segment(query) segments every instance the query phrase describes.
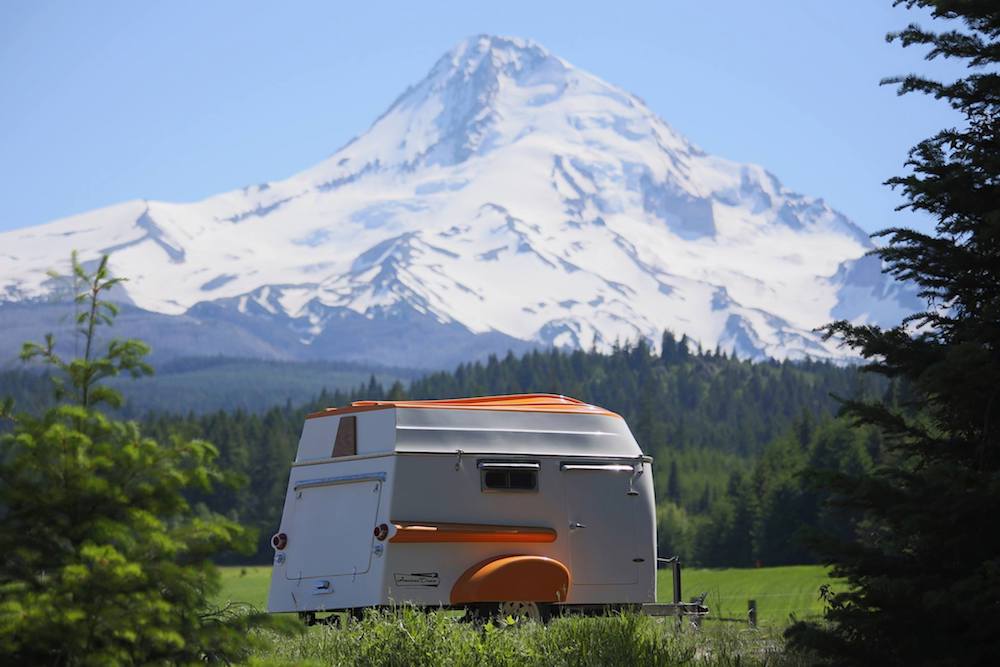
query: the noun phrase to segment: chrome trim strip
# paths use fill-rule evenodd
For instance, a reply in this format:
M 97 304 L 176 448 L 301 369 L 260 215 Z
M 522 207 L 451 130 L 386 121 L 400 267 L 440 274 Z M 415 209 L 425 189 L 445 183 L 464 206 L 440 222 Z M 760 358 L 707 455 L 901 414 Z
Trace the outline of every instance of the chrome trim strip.
M 531 429 L 511 429 L 476 427 L 436 426 L 424 426 L 402 425 L 397 424 L 396 429 L 399 430 L 422 431 L 442 431 L 475 432 L 509 433 L 532 434 L 577 435 L 606 436 L 618 436 L 619 434 L 611 432 L 595 431 L 557 430 Z
M 498 469 L 502 470 L 509 469 L 515 469 L 540 470 L 540 464 L 537 462 L 500 461 L 496 460 L 492 461 L 487 461 L 481 460 L 477 462 L 478 469 L 488 469 L 493 470 Z
M 307 459 L 300 461 L 293 461 L 292 467 L 300 467 L 333 463 L 337 463 L 392 456 L 397 453 L 393 450 L 383 451 L 357 455 L 337 457 L 327 457 L 312 459 Z
M 634 468 L 632 465 L 618 464 L 566 463 L 560 463 L 560 471 L 598 471 L 621 472 L 634 472 Z
M 386 478 L 386 472 L 373 472 L 339 476 L 302 480 L 294 484 L 293 490 L 297 491 L 305 488 L 309 488 L 366 481 L 378 481 L 385 482 Z

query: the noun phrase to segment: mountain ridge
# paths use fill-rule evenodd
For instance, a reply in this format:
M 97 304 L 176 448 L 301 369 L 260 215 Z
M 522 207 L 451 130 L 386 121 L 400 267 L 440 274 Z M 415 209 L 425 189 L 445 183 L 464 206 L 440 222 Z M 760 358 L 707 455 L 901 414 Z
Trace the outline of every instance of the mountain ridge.
M 118 297 L 142 311 L 239 328 L 294 358 L 366 359 L 385 364 L 438 367 L 496 352 L 542 346 L 607 348 L 617 341 L 642 337 L 656 342 L 663 328 L 750 358 L 844 358 L 846 353 L 812 331 L 833 318 L 890 325 L 921 306 L 912 289 L 884 275 L 865 232 L 822 200 L 790 192 L 766 169 L 708 155 L 656 116 L 641 100 L 576 68 L 529 40 L 481 35 L 463 41 L 436 62 L 426 77 L 407 89 L 372 125 L 322 162 L 288 179 L 247 187 L 188 204 L 133 201 L 0 236 L 0 299 L 11 303 L 50 298 L 59 291 L 44 274 L 77 247 L 86 261 L 112 251 L 112 269 L 131 278 Z

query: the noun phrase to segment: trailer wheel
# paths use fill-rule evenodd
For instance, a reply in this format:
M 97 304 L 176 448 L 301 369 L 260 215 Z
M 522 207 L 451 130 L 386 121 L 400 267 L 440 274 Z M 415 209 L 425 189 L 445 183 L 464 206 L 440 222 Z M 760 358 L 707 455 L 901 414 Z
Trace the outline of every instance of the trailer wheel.
M 317 619 L 317 622 L 335 628 L 341 628 L 345 625 L 343 617 L 341 613 L 335 612 L 321 619 Z
M 465 611 L 464 615 L 458 619 L 463 623 L 468 623 L 479 626 L 485 623 L 491 615 L 484 604 L 469 604 L 464 607 Z
M 560 613 L 559 608 L 551 604 L 528 601 L 515 601 L 513 602 L 489 603 L 478 603 L 465 606 L 465 614 L 460 618 L 460 622 L 470 623 L 480 626 L 491 620 L 504 620 L 509 617 L 516 621 L 532 620 L 543 623 L 548 623 L 552 618 Z
M 522 621 L 531 620 L 537 622 L 542 622 L 548 619 L 543 616 L 542 610 L 538 603 L 530 601 L 508 601 L 499 603 L 498 611 L 498 615 L 501 619 L 512 618 L 516 621 Z

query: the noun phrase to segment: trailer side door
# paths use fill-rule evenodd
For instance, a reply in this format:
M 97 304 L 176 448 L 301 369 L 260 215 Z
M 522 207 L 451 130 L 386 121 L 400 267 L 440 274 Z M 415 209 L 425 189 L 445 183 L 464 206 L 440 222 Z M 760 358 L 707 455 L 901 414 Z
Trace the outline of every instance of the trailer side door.
M 293 509 L 287 529 L 288 538 L 286 578 L 293 579 L 361 574 L 368 572 L 372 555 L 375 526 L 385 477 L 384 472 L 300 480 L 293 485 Z
M 630 486 L 629 481 L 634 469 L 631 465 L 610 463 L 577 463 L 563 462 L 560 467 L 563 473 L 568 510 L 573 585 L 618 585 L 635 583 L 638 579 L 636 540 L 638 536 L 638 496 L 629 494 Z

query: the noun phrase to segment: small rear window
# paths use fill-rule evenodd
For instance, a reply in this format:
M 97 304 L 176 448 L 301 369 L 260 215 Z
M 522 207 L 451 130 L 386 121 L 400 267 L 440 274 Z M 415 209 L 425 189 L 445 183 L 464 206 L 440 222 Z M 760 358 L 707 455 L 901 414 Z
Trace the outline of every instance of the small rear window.
M 501 463 L 489 462 L 480 464 L 482 491 L 535 491 L 538 487 L 538 464 L 516 463 L 508 466 Z
M 357 431 L 356 416 L 345 416 L 340 418 L 331 457 L 353 456 L 357 454 Z

